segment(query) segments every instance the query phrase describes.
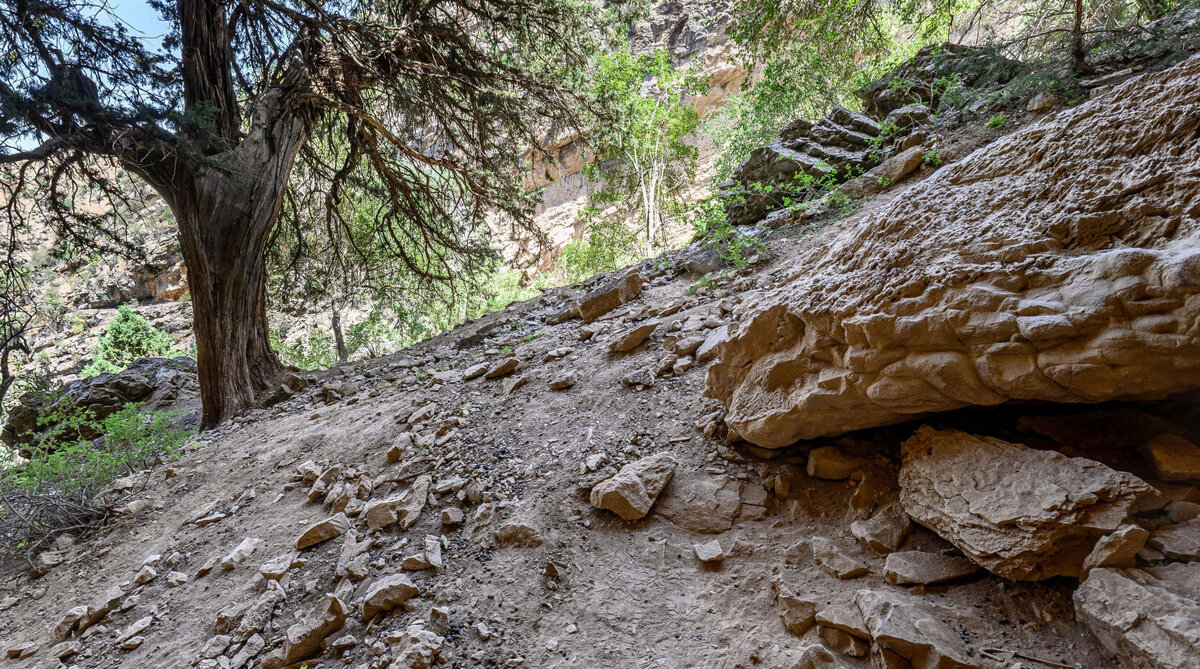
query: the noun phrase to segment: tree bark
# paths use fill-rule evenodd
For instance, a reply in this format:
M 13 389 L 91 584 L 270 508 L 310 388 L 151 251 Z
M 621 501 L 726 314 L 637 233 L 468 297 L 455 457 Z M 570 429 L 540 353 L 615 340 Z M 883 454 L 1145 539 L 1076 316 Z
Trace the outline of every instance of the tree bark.
M 230 415 L 253 404 L 260 393 L 272 387 L 284 369 L 270 348 L 266 312 L 266 248 L 279 211 L 296 154 L 307 138 L 312 124 L 300 115 L 289 114 L 277 119 L 265 109 L 255 118 L 247 137 L 234 149 L 179 171 L 168 184 L 157 185 L 175 214 L 193 309 L 193 322 L 203 414 L 202 428 L 211 428 Z

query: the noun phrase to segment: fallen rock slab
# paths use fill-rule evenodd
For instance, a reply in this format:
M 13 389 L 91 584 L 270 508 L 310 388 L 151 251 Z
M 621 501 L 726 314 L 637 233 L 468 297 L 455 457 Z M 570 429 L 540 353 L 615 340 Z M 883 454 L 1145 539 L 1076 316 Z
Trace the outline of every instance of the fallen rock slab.
M 1084 572 L 1100 567 L 1108 567 L 1127 568 L 1135 566 L 1137 554 L 1141 551 L 1150 535 L 1148 531 L 1136 525 L 1129 525 L 1101 538 L 1085 560 L 1083 567 Z
M 910 516 L 962 550 L 969 559 L 1000 576 L 1013 580 L 1040 580 L 1057 576 L 1079 577 L 1084 562 L 1100 538 L 1122 527 L 1140 497 L 1153 492 L 1149 485 L 1128 473 L 1118 472 L 1096 462 L 951 430 L 938 430 L 925 426 L 902 445 L 903 465 L 899 475 L 901 504 Z
M 382 578 L 371 584 L 366 592 L 362 606 L 362 619 L 368 622 L 379 613 L 387 613 L 406 602 L 418 594 L 419 590 L 408 577 L 402 574 L 394 574 Z
M 1200 653 L 1200 563 L 1173 563 L 1162 566 L 1139 569 L 1122 569 L 1100 568 L 1092 570 L 1085 581 L 1073 594 L 1077 618 L 1089 628 L 1104 648 L 1124 666 L 1163 669 L 1187 669 L 1196 666 Z
M 282 661 L 284 665 L 292 664 L 311 657 L 317 654 L 324 639 L 344 627 L 347 615 L 346 608 L 342 601 L 334 595 L 327 595 L 299 621 L 286 630 Z
M 295 547 L 298 551 L 344 534 L 352 525 L 345 513 L 339 513 L 331 517 L 313 524 L 304 530 L 295 542 Z
M 920 551 L 904 551 L 889 554 L 886 559 L 884 569 L 884 576 L 889 583 L 897 585 L 930 585 L 953 580 L 978 572 L 980 567 L 966 558 L 945 555 Z
M 1200 483 L 1200 447 L 1177 435 L 1166 434 L 1157 437 L 1141 445 L 1139 449 L 1150 465 L 1159 479 L 1166 481 Z
M 623 304 L 632 300 L 637 297 L 644 283 L 642 277 L 636 273 L 630 273 L 623 277 L 611 280 L 589 293 L 579 304 L 576 311 L 585 323 L 591 323 Z
M 698 533 L 721 533 L 731 528 L 741 508 L 740 482 L 732 477 L 688 474 L 674 477 L 655 507 L 654 512 L 679 527 Z
M 677 465 L 675 458 L 666 452 L 652 455 L 626 465 L 614 476 L 595 485 L 590 492 L 590 502 L 596 508 L 610 510 L 624 520 L 636 520 L 644 517 L 649 513 L 659 494 L 671 479 Z
M 1181 560 L 1194 561 L 1200 560 L 1200 518 L 1194 518 L 1188 522 L 1171 525 L 1165 525 L 1159 528 L 1149 536 L 1147 543 L 1169 558 Z
M 878 590 L 861 590 L 854 597 L 872 639 L 872 654 L 875 666 L 886 667 L 913 667 L 917 669 L 973 669 L 982 666 L 972 658 L 970 651 L 957 632 L 939 618 L 934 609 L 917 598 L 894 592 Z

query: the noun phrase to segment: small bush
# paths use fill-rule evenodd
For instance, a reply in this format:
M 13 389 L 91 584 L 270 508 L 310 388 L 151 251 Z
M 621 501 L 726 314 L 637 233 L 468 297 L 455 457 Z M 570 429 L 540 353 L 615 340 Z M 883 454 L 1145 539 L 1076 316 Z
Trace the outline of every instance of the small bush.
M 1007 123 L 1007 117 L 1001 113 L 993 116 L 987 121 L 987 127 L 994 129 L 1002 128 Z
M 696 217 L 693 223 L 697 237 L 705 239 L 705 244 L 711 248 L 716 249 L 722 259 L 727 265 L 738 268 L 743 268 L 748 264 L 750 257 L 763 251 L 766 247 L 760 239 L 746 234 L 728 222 L 721 204 L 716 198 L 710 197 L 696 204 Z
M 152 357 L 180 357 L 183 353 L 172 349 L 172 341 L 166 334 L 155 328 L 129 306 L 123 305 L 118 308 L 118 316 L 106 329 L 104 334 L 97 342 L 94 360 L 82 370 L 81 375 L 85 378 L 122 371 L 131 363 L 141 358 Z
M 150 466 L 160 460 L 177 458 L 194 431 L 175 426 L 183 411 L 144 411 L 142 405 L 132 403 L 101 421 L 89 410 L 76 406 L 61 395 L 39 419 L 39 427 L 48 428 L 38 442 L 31 447 L 28 462 L 9 462 L 0 473 L 0 543 L 35 548 L 44 540 L 62 531 L 97 527 L 120 499 L 104 494 L 116 479 Z

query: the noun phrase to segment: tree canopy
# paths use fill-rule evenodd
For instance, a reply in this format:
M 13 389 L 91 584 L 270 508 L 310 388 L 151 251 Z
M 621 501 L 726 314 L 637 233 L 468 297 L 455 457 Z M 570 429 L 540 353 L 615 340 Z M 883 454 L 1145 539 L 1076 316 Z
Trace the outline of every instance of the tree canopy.
M 264 265 L 267 249 L 282 228 L 291 228 L 292 252 L 304 255 L 314 226 L 342 242 L 325 248 L 374 260 L 382 253 L 422 280 L 447 280 L 469 274 L 491 256 L 484 225 L 490 216 L 529 229 L 534 196 L 521 186 L 527 157 L 565 127 L 575 125 L 586 107 L 579 74 L 591 51 L 591 6 L 571 0 L 206 0 L 150 1 L 170 30 L 160 44 L 134 36 L 106 0 L 3 0 L 0 4 L 0 42 L 7 57 L 0 62 L 0 161 L 7 219 L 15 241 L 32 221 L 46 223 L 81 248 L 123 243 L 127 192 L 115 182 L 120 169 L 138 175 L 163 196 L 175 214 L 193 302 L 206 425 L 253 400 L 254 394 L 269 387 L 279 368 L 267 344 Z M 381 204 L 366 215 L 345 203 L 365 189 Z M 376 243 L 366 252 L 352 242 L 365 231 Z

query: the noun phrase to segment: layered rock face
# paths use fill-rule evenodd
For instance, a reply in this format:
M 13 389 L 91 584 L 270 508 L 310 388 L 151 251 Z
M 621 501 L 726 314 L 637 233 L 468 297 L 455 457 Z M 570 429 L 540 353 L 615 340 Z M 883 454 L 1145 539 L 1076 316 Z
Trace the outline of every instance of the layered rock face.
M 1108 94 L 1013 133 L 946 168 L 803 253 L 773 287 L 746 302 L 708 377 L 706 393 L 726 405 L 728 425 L 746 440 L 764 447 L 781 447 L 800 440 L 904 421 L 921 414 L 1010 401 L 1084 402 L 1157 399 L 1200 386 L 1200 145 L 1200 56 L 1167 70 L 1128 81 Z

